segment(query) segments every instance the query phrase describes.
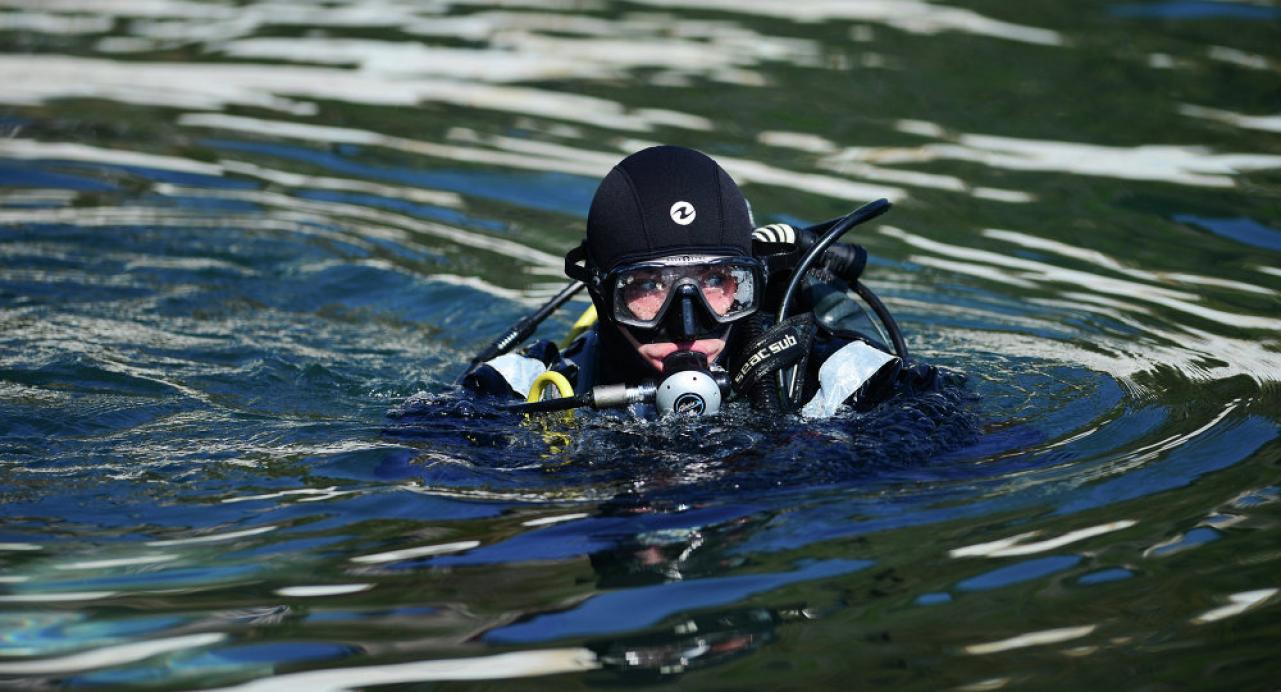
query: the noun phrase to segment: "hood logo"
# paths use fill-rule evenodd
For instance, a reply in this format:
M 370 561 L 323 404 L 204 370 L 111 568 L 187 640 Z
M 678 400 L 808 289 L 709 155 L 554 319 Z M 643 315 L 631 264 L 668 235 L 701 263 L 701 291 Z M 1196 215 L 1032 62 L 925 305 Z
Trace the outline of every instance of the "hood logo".
M 669 213 L 671 218 L 676 224 L 684 226 L 693 222 L 696 216 L 696 211 L 693 205 L 686 201 L 678 201 L 671 206 Z

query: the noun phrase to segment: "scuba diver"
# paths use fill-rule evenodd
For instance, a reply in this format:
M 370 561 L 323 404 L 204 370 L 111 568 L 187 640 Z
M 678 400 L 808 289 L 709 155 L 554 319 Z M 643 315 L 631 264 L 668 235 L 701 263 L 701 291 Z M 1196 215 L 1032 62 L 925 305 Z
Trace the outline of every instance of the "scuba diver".
M 766 411 L 798 412 L 807 417 L 828 417 L 844 404 L 863 411 L 898 392 L 938 389 L 944 376 L 932 366 L 910 363 L 902 335 L 884 306 L 858 279 L 867 257 L 859 246 L 834 243 L 845 231 L 884 212 L 891 205 L 881 199 L 846 216 L 805 230 L 778 223 L 755 230 L 749 204 L 732 178 L 706 154 L 679 146 L 655 146 L 627 156 L 604 177 L 591 203 L 584 241 L 566 255 L 566 274 L 576 281 L 537 313 L 525 319 L 474 359 L 461 384 L 470 391 L 503 397 L 519 396 L 531 402 L 515 408 L 528 412 L 594 407 L 630 407 L 636 412 L 714 413 L 726 398 L 741 398 Z M 517 354 L 508 352 L 531 334 L 538 323 L 585 285 L 593 303 L 582 322 L 598 317 L 563 349 L 544 339 Z M 852 291 L 870 306 L 884 328 L 874 323 Z

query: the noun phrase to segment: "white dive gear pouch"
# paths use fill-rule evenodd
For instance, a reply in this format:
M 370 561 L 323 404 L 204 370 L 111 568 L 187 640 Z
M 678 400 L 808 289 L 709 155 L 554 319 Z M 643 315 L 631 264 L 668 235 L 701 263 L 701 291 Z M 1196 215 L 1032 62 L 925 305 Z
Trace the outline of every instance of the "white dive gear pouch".
M 536 378 L 548 369 L 546 365 L 539 360 L 514 353 L 508 353 L 486 362 L 485 364 L 495 369 L 504 379 L 515 393 L 523 398 L 527 396 Z
M 883 368 L 898 358 L 861 341 L 855 341 L 843 347 L 827 359 L 819 368 L 819 388 L 814 397 L 801 408 L 801 415 L 807 418 L 824 418 L 832 416 L 849 396 L 870 380 Z

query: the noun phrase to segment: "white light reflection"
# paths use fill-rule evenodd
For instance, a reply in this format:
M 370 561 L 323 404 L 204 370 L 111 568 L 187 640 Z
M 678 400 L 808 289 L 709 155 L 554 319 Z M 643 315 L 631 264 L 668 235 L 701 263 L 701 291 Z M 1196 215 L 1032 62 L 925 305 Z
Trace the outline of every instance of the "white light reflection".
M 1030 543 L 1023 542 L 1040 534 L 1038 530 L 995 541 L 953 549 L 948 552 L 951 558 L 973 557 L 1004 557 L 1021 556 L 1058 549 L 1069 544 L 1097 536 L 1129 528 L 1138 524 L 1133 520 L 1120 520 L 1071 531 L 1056 537 Z
M 177 560 L 181 556 L 165 554 L 158 554 L 154 555 L 145 555 L 132 557 L 78 562 L 53 565 L 56 570 L 93 570 L 156 564 Z
M 757 183 L 795 190 L 859 203 L 882 197 L 897 202 L 907 197 L 907 193 L 900 188 L 884 185 L 869 185 L 831 176 L 787 170 L 757 161 L 717 155 L 717 160 L 738 183 Z
M 619 76 L 593 60 L 575 60 L 567 57 L 481 49 L 431 46 L 418 43 L 338 38 L 271 38 L 244 38 L 223 44 L 218 51 L 232 57 L 290 61 L 302 64 L 356 65 L 362 72 L 389 75 L 436 75 L 454 79 L 493 82 L 512 82 L 583 78 L 595 79 Z
M 965 652 L 974 655 L 985 655 L 1007 651 L 1015 649 L 1063 642 L 1087 636 L 1095 631 L 1097 625 L 1086 625 L 1082 626 L 1053 629 L 1026 633 L 1003 640 L 964 646 Z
M 1005 271 L 998 268 L 972 264 L 959 263 L 936 257 L 924 255 L 910 255 L 908 261 L 923 266 L 931 267 L 952 273 L 963 274 L 995 282 L 1029 289 L 1038 287 L 1035 282 L 1011 276 Z
M 653 117 L 653 111 L 630 111 L 618 102 L 596 97 L 537 88 L 459 81 L 443 78 L 381 74 L 331 68 L 292 65 L 146 62 L 142 61 L 120 62 L 104 59 L 46 55 L 35 56 L 0 54 L 0 102 L 16 105 L 40 105 L 54 98 L 101 98 L 134 104 L 198 110 L 219 110 L 235 105 L 257 107 L 299 115 L 313 115 L 319 111 L 316 103 L 288 98 L 297 97 L 384 106 L 415 106 L 425 102 L 442 103 L 472 109 L 510 113 L 592 125 L 615 130 L 646 132 L 658 125 L 677 126 L 684 122 L 703 122 L 691 115 Z
M 1245 129 L 1251 129 L 1272 132 L 1281 132 L 1281 115 L 1263 116 L 1251 116 L 1224 110 L 1188 104 L 1183 104 L 1178 109 L 1181 114 L 1191 117 L 1211 120 Z
M 1259 54 L 1249 53 L 1233 48 L 1221 46 L 1213 46 L 1208 49 L 1208 56 L 1213 59 L 1251 69 L 1260 70 L 1270 70 L 1281 69 L 1271 60 L 1267 57 Z
M 1032 249 L 1049 252 L 1079 260 L 1123 274 L 1133 278 L 1156 282 L 1166 282 L 1171 281 L 1201 285 L 1209 285 L 1249 292 L 1271 295 L 1277 294 L 1273 290 L 1242 282 L 1184 273 L 1150 272 L 1127 266 L 1111 257 L 1100 252 L 1015 231 L 995 229 L 985 229 L 981 232 L 982 236 L 1008 242 Z
M 987 692 L 994 690 L 1002 689 L 1011 682 L 1011 678 L 1005 677 L 997 677 L 982 680 L 954 688 L 959 692 Z
M 952 258 L 1021 270 L 1018 277 L 1040 282 L 1064 284 L 1076 287 L 1089 287 L 1103 294 L 1119 295 L 1156 304 L 1222 324 L 1239 328 L 1281 331 L 1281 320 L 1265 317 L 1226 312 L 1194 304 L 1200 298 L 1197 294 L 1108 277 L 1089 272 L 1064 268 L 1049 264 L 988 251 L 958 246 L 927 239 L 890 226 L 881 226 L 880 233 L 897 238 L 917 248 Z
M 839 150 L 836 144 L 820 136 L 803 133 L 776 131 L 769 131 L 758 134 L 757 141 L 766 145 L 798 150 L 820 155 L 816 165 L 820 168 L 863 179 L 952 192 L 964 193 L 979 198 L 1010 203 L 1024 203 L 1034 201 L 1034 196 L 1021 191 L 982 187 L 972 187 L 968 182 L 956 176 L 887 168 L 870 164 L 864 160 L 869 150 L 853 149 Z
M 1245 172 L 1281 168 L 1281 156 L 1249 153 L 1214 153 L 1206 147 L 1194 145 L 1141 145 L 1130 148 L 1048 140 L 1037 140 L 975 134 L 959 134 L 945 138 L 952 141 L 899 148 L 849 148 L 835 155 L 841 159 L 883 164 L 918 163 L 939 160 L 960 160 L 1008 170 L 1074 174 L 1100 177 L 1161 182 L 1204 187 L 1231 187 L 1235 185 L 1234 175 Z M 931 137 L 944 137 L 945 128 L 921 121 L 898 121 L 895 128 L 902 132 Z
M 225 498 L 220 501 L 223 503 L 232 503 L 263 500 L 276 499 L 288 496 L 303 495 L 303 496 L 312 495 L 330 496 L 336 490 L 337 486 L 329 486 L 331 487 L 321 489 L 307 488 L 302 488 L 257 495 Z
M 79 212 L 84 218 L 76 217 L 71 222 L 77 225 L 94 225 L 96 213 L 108 218 L 129 217 L 136 223 L 144 223 L 143 218 L 151 217 L 150 222 L 183 226 L 216 225 L 221 227 L 238 223 L 250 228 L 265 230 L 282 230 L 324 237 L 333 237 L 358 246 L 365 246 L 362 236 L 404 243 L 412 240 L 409 231 L 446 240 L 452 244 L 493 252 L 529 265 L 528 272 L 558 277 L 563 276 L 563 258 L 513 241 L 396 213 L 355 204 L 304 199 L 267 191 L 190 188 L 161 184 L 154 187 L 157 192 L 183 196 L 246 201 L 278 209 L 269 215 L 234 217 L 226 215 L 208 218 L 144 208 L 122 210 L 110 208 L 52 210 L 59 212 Z M 71 213 L 55 214 L 45 210 L 36 210 L 29 213 L 0 211 L 0 222 L 10 219 L 20 222 L 72 217 Z M 363 221 L 357 233 L 326 231 L 322 226 L 356 218 Z
M 66 35 L 106 33 L 113 28 L 114 22 L 111 17 L 82 15 L 64 16 L 53 14 L 29 12 L 0 12 L 0 31 L 18 31 Z
M 244 175 L 287 187 L 350 191 L 431 205 L 459 208 L 464 206 L 462 197 L 454 192 L 389 185 L 363 180 L 311 175 L 266 168 L 249 162 L 230 160 L 222 160 L 217 163 L 225 172 Z
M 364 564 L 375 564 L 459 552 L 469 550 L 480 545 L 479 541 L 472 540 L 449 543 L 415 547 L 353 557 L 352 562 Z
M 591 516 L 586 513 L 572 513 L 574 514 L 558 515 L 537 518 L 525 521 L 520 525 L 528 527 L 543 526 L 570 521 Z
M 277 526 L 270 525 L 249 529 L 219 534 L 204 535 L 178 539 L 148 541 L 145 545 L 160 547 L 167 546 L 190 545 L 223 542 L 262 534 L 277 530 Z
M 929 35 L 952 31 L 1043 45 L 1063 45 L 1062 35 L 1054 31 L 996 20 L 968 10 L 913 0 L 753 0 L 747 3 L 740 0 L 636 0 L 644 4 L 668 7 L 711 9 L 728 12 L 761 15 L 790 21 L 813 22 L 840 20 L 878 22 L 906 32 Z
M 51 204 L 68 204 L 77 197 L 78 192 L 74 190 L 58 189 L 37 189 L 9 190 L 0 192 L 0 205 Z
M 1158 277 L 1176 282 L 1200 285 L 1213 286 L 1241 291 L 1266 295 L 1276 295 L 1277 291 L 1271 289 L 1242 282 L 1236 281 L 1183 273 L 1173 273 L 1159 272 Z
M 225 639 L 227 635 L 218 633 L 202 633 L 98 648 L 72 655 L 28 661 L 0 662 L 0 674 L 19 675 L 32 675 L 69 673 L 107 667 L 112 667 L 143 660 L 160 654 L 212 645 Z
M 65 142 L 43 142 L 26 139 L 0 139 L 0 156 L 17 159 L 23 159 L 77 161 L 108 164 L 115 166 L 133 166 L 218 176 L 224 172 L 220 166 L 177 157 L 149 154 L 129 150 L 109 149 Z
M 380 146 L 451 161 L 464 161 L 508 167 L 571 173 L 599 180 L 620 160 L 617 154 L 518 138 L 482 135 L 464 128 L 456 128 L 449 133 L 452 140 L 496 148 L 500 151 L 456 144 L 443 144 L 386 135 L 358 129 L 323 126 L 208 113 L 193 113 L 180 116 L 179 125 L 247 131 L 270 136 L 329 142 Z M 750 160 L 718 155 L 717 160 L 740 185 L 763 184 L 858 202 L 880 197 L 898 200 L 906 197 L 906 191 L 896 187 L 868 185 L 832 176 L 791 171 Z M 650 146 L 651 142 L 628 140 L 619 143 L 619 149 L 629 152 Z M 563 264 L 563 258 L 543 254 L 552 269 L 559 273 Z M 651 118 L 656 117 L 654 111 L 645 111 Z M 291 200 L 296 207 L 299 200 Z
M 354 584 L 319 585 L 302 585 L 280 588 L 275 590 L 275 594 L 286 597 L 315 597 L 343 595 L 362 592 L 373 588 L 373 583 L 356 583 Z
M 354 144 L 379 147 L 451 161 L 461 161 L 516 168 L 570 173 L 595 178 L 603 177 L 616 161 L 611 156 L 608 161 L 591 158 L 589 152 L 579 151 L 572 157 L 527 156 L 463 146 L 444 144 L 392 136 L 359 129 L 324 126 L 209 113 L 192 113 L 179 116 L 178 125 L 247 132 L 278 138 L 300 139 L 306 141 L 321 141 L 332 144 Z
M 121 592 L 115 591 L 86 591 L 84 592 L 59 592 L 37 593 L 0 594 L 0 603 L 52 603 L 89 601 L 103 599 L 114 596 Z
M 1173 450 L 1193 440 L 1216 426 L 1239 406 L 1241 402 L 1238 398 L 1230 402 L 1211 420 L 1197 429 L 1187 433 L 1173 435 L 1154 443 L 1128 452 L 1113 463 L 1108 465 L 1109 471 L 1114 474 L 1130 470 L 1158 458 L 1163 454 Z
M 1278 589 L 1274 588 L 1235 593 L 1228 596 L 1230 604 L 1210 610 L 1192 619 L 1192 624 L 1205 624 L 1241 614 L 1248 610 L 1262 605 L 1278 593 Z
M 525 291 L 498 286 L 478 277 L 452 274 L 434 273 L 428 279 L 432 281 L 472 289 L 500 299 L 521 303 L 533 306 L 540 303 L 539 300 Z
M 271 691 L 285 689 L 304 689 L 310 692 L 328 692 L 402 683 L 441 681 L 498 680 L 590 671 L 601 667 L 594 652 L 584 648 L 564 648 L 513 652 L 489 656 L 346 668 L 337 668 L 280 675 L 222 689 L 243 692 Z
M 68 13 L 77 13 L 134 17 L 174 17 L 210 19 L 234 17 L 239 8 L 186 0 L 0 0 L 0 6 Z
M 766 60 L 811 65 L 818 63 L 819 48 L 811 41 L 763 36 L 729 24 L 712 25 L 695 37 L 679 31 L 675 37 L 660 20 L 623 20 L 615 22 L 585 18 L 595 26 L 576 25 L 578 35 L 530 33 L 527 26 L 541 22 L 524 20 L 525 15 L 497 13 L 488 16 L 489 22 L 468 17 L 468 30 L 493 47 L 471 48 L 431 46 L 415 42 L 341 38 L 301 37 L 244 38 L 220 44 L 219 51 L 235 57 L 283 60 L 307 64 L 354 65 L 364 72 L 391 75 L 434 75 L 457 79 L 499 83 L 577 79 L 617 79 L 636 69 L 664 69 L 676 75 L 699 75 L 723 82 L 752 85 L 767 83 L 764 75 L 745 69 Z M 439 35 L 439 28 L 429 30 L 430 20 L 408 26 L 408 33 Z M 555 27 L 555 21 L 540 23 Z

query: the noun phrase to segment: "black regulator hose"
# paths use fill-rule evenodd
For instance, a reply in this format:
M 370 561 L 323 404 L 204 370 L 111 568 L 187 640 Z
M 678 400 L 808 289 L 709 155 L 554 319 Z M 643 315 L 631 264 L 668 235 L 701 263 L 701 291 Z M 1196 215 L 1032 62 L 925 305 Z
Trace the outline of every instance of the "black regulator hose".
M 871 220 L 887 212 L 893 205 L 886 199 L 882 198 L 862 206 L 837 222 L 809 249 L 796 266 L 782 298 L 776 318 L 776 324 L 781 324 L 787 317 L 793 300 L 802 281 L 807 273 L 823 255 L 825 251 L 843 235 L 856 226 Z M 797 366 L 778 371 L 778 388 L 780 404 L 792 400 L 792 393 L 798 380 Z M 883 320 L 889 315 L 878 299 L 879 309 L 872 307 Z M 887 329 L 897 332 L 896 327 L 891 330 L 890 323 L 886 323 Z M 901 336 L 896 341 L 896 347 L 902 341 Z
M 535 312 L 521 319 L 507 330 L 484 350 L 471 359 L 470 363 L 463 376 L 482 363 L 507 353 L 530 337 L 540 324 L 584 287 L 584 282 L 573 280 Z
M 754 386 L 750 387 L 747 391 L 754 409 L 764 415 L 769 416 L 780 412 L 780 405 L 774 389 L 770 387 L 768 381 L 764 379 Z M 759 313 L 748 317 L 745 321 L 743 338 L 745 343 L 750 344 L 756 342 L 768 329 L 768 318 L 764 315 Z
M 886 328 L 896 354 L 905 365 L 910 361 L 907 347 L 901 331 L 893 317 L 882 301 L 866 286 L 860 281 L 855 281 L 854 288 L 857 294 L 866 301 Z
M 855 210 L 832 226 L 806 253 L 796 266 L 779 307 L 776 322 L 782 322 L 786 317 L 795 294 L 805 275 L 823 255 L 825 251 L 843 235 L 854 227 L 873 219 L 887 212 L 893 205 L 886 199 L 882 198 L 869 203 Z

